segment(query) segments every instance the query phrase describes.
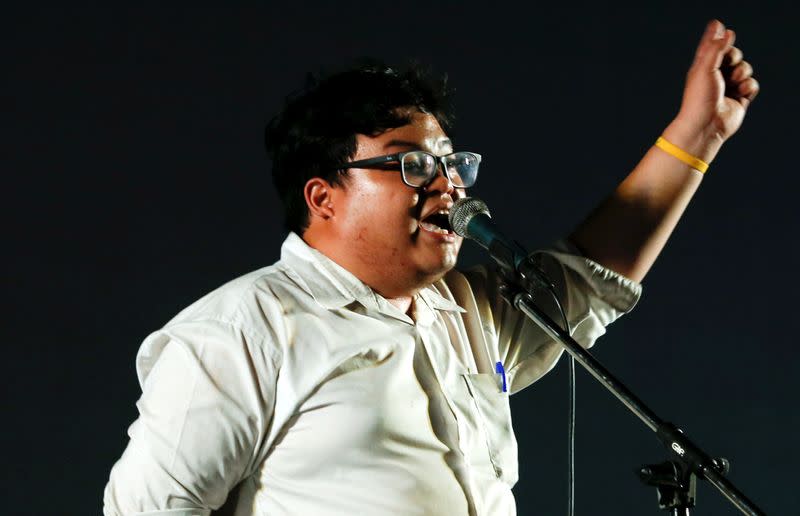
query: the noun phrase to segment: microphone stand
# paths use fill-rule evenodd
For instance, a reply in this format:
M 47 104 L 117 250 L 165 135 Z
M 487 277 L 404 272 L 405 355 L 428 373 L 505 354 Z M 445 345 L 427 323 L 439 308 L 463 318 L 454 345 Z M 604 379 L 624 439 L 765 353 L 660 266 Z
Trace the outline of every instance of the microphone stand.
M 754 516 L 766 515 L 724 476 L 728 472 L 729 462 L 723 458 L 714 459 L 695 444 L 676 425 L 662 420 L 607 370 L 586 350 L 534 303 L 534 293 L 538 287 L 551 287 L 531 255 L 516 265 L 515 281 L 505 281 L 500 292 L 504 299 L 536 323 L 551 337 L 562 344 L 567 352 L 597 380 L 616 396 L 621 402 L 654 432 L 670 453 L 670 460 L 663 463 L 643 466 L 637 472 L 642 482 L 657 487 L 660 508 L 672 511 L 673 516 L 688 516 L 695 502 L 696 478 L 705 479 L 720 491 L 743 514 Z M 505 242 L 493 242 L 492 255 L 501 267 L 501 276 L 508 279 L 511 250 L 505 247 Z

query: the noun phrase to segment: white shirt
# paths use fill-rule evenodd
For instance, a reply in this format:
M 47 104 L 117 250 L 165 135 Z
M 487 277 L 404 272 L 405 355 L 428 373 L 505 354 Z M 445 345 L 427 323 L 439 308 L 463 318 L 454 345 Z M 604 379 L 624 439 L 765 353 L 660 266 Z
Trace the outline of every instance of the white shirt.
M 511 423 L 508 396 L 534 382 L 554 366 L 563 349 L 498 296 L 496 275 L 485 267 L 466 273 L 454 271 L 414 297 L 411 318 L 293 233 L 284 241 L 280 262 L 233 280 L 194 303 L 144 341 L 137 356 L 137 371 L 143 394 L 137 404 L 140 416 L 129 428 L 130 443 L 112 470 L 104 495 L 104 514 L 207 515 L 224 504 L 237 515 L 514 515 L 516 507 L 511 489 L 518 477 L 516 442 Z M 576 254 L 563 241 L 547 253 L 543 265 L 559 291 L 576 340 L 588 348 L 605 330 L 605 326 L 636 305 L 642 286 Z M 508 391 L 502 391 L 502 375 L 494 373 L 497 361 L 504 365 Z

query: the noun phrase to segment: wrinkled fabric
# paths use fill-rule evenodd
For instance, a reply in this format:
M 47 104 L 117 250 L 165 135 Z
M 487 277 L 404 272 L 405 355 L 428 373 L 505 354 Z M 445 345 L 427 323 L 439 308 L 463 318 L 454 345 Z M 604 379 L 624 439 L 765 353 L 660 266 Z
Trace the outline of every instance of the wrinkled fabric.
M 452 515 L 508 516 L 517 513 L 511 489 L 518 479 L 517 446 L 511 421 L 509 395 L 533 383 L 554 366 L 563 348 L 499 297 L 497 275 L 487 266 L 464 272 L 452 271 L 416 296 L 407 315 L 293 233 L 285 240 L 279 262 L 238 278 L 198 300 L 144 340 L 135 361 L 143 394 L 137 403 L 139 417 L 127 430 L 131 441 L 113 468 L 104 495 L 104 514 L 208 515 L 222 507 L 226 515 Z M 581 256 L 563 240 L 541 254 L 542 266 L 556 286 L 576 340 L 588 348 L 605 332 L 605 327 L 637 304 L 642 286 Z M 501 361 L 506 372 L 507 392 L 495 367 Z M 543 308 L 558 322 L 561 316 L 543 302 Z

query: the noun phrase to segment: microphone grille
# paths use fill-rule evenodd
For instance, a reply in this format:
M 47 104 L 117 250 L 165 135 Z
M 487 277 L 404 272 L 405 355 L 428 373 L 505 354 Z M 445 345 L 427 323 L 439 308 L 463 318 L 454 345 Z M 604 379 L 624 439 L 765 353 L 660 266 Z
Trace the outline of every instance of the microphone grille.
M 450 225 L 454 232 L 460 236 L 467 238 L 467 227 L 471 219 L 478 214 L 483 214 L 491 216 L 487 206 L 481 199 L 470 197 L 460 199 L 456 201 L 450 211 L 449 218 Z

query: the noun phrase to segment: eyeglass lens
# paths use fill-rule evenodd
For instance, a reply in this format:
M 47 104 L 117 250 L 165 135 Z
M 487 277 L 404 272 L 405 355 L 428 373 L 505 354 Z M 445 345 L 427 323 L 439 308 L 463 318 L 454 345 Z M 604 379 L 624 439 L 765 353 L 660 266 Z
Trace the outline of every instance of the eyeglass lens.
M 422 186 L 426 184 L 437 174 L 438 160 L 431 154 L 421 151 L 407 153 L 403 156 L 402 166 L 406 181 L 413 186 Z M 475 155 L 467 152 L 459 152 L 446 157 L 447 173 L 454 186 L 469 187 L 474 184 L 477 174 L 479 161 Z

